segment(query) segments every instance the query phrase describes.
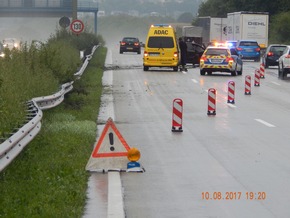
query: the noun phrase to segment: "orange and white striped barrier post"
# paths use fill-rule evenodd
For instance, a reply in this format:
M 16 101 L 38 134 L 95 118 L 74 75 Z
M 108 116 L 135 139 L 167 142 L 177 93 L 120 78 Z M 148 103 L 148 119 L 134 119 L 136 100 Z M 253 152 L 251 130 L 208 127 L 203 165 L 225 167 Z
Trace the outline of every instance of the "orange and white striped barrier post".
M 177 98 L 173 100 L 173 105 L 172 122 L 172 132 L 183 132 L 182 128 L 182 124 L 183 108 L 183 103 L 182 99 L 178 98 Z
M 208 110 L 207 115 L 216 115 L 216 90 L 214 88 L 210 88 L 208 91 Z
M 260 64 L 260 78 L 265 78 L 265 66 L 263 62 Z
M 260 70 L 255 70 L 255 75 L 254 86 L 260 86 Z
M 235 82 L 233 81 L 229 81 L 228 84 L 228 101 L 226 102 L 233 104 L 235 104 Z
M 245 95 L 251 95 L 251 76 L 249 75 L 248 74 L 245 78 Z

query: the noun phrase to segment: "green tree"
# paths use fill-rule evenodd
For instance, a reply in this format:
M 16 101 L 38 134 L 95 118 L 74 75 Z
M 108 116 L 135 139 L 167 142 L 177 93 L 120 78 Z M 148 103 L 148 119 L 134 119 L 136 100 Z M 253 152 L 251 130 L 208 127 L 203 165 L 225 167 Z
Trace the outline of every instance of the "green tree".
M 289 27 L 290 19 L 290 11 L 286 12 L 283 12 L 278 14 L 274 16 L 270 25 L 271 33 L 271 37 L 270 39 L 272 43 L 282 43 L 289 44 L 290 42 L 290 37 L 289 39 L 290 31 Z
M 278 0 L 274 1 L 272 0 L 208 0 L 200 5 L 198 12 L 200 17 L 201 16 L 224 17 L 226 17 L 226 14 L 230 12 L 242 11 L 265 12 L 269 12 L 270 15 L 274 15 L 279 13 L 281 12 L 285 12 L 290 10 L 290 1 L 288 0 Z
M 193 19 L 193 17 L 192 13 L 188 12 L 182 14 L 178 17 L 177 21 L 183 23 L 191 23 Z

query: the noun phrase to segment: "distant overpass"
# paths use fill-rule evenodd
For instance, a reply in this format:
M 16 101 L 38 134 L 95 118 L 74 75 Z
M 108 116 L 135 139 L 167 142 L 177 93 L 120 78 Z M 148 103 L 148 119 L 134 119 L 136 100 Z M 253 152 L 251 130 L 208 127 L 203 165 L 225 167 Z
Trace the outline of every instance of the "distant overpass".
M 0 17 L 58 17 L 65 16 L 72 17 L 73 9 L 73 0 L 0 0 Z M 98 7 L 97 2 L 90 2 L 80 3 L 76 0 L 77 2 L 77 12 L 89 12 L 98 13 Z
M 74 13 L 73 4 L 77 2 L 77 12 L 90 12 L 94 13 L 95 17 L 95 34 L 96 32 L 97 19 L 98 7 L 98 3 L 90 1 L 91 2 L 80 3 L 76 0 L 0 0 L 0 17 L 61 17 L 66 16 L 72 18 Z

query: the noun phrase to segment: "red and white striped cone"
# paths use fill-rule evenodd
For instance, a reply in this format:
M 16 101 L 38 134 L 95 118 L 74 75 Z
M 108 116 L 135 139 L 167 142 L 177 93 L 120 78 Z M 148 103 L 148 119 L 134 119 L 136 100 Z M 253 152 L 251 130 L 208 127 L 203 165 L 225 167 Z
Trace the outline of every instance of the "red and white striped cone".
M 260 70 L 255 70 L 255 77 L 254 86 L 260 86 Z
M 173 100 L 173 106 L 172 123 L 172 132 L 183 132 L 182 128 L 182 124 L 183 106 L 183 100 L 178 98 Z
M 233 81 L 229 81 L 228 84 L 228 101 L 226 102 L 233 104 L 235 104 L 235 82 Z
M 248 74 L 245 78 L 245 95 L 251 95 L 251 76 L 249 75 Z
M 265 66 L 263 62 L 260 64 L 260 78 L 265 78 Z
M 262 62 L 260 65 L 260 78 L 265 78 L 265 64 Z
M 216 90 L 214 88 L 210 88 L 208 91 L 208 110 L 207 115 L 216 115 Z

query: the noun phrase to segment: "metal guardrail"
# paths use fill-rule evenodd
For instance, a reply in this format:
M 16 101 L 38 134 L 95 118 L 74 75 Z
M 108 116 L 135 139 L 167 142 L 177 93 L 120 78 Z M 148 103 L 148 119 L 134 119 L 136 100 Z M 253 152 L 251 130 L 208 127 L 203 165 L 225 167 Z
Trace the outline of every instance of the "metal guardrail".
M 60 104 L 64 99 L 64 95 L 69 92 L 73 89 L 73 81 L 64 84 L 61 86 L 61 90 L 56 93 L 52 95 L 40 97 L 33 98 L 31 101 L 27 102 L 27 123 L 17 130 L 17 131 L 10 134 L 11 136 L 0 145 L 0 172 L 8 166 L 18 155 L 25 147 L 29 142 L 33 140 L 36 135 L 40 132 L 41 126 L 41 120 L 43 116 L 42 110 L 48 109 L 56 106 Z M 74 74 L 78 80 L 82 76 L 86 68 L 94 53 L 98 46 L 94 46 L 90 55 L 87 55 L 84 62 L 82 66 L 78 72 Z

